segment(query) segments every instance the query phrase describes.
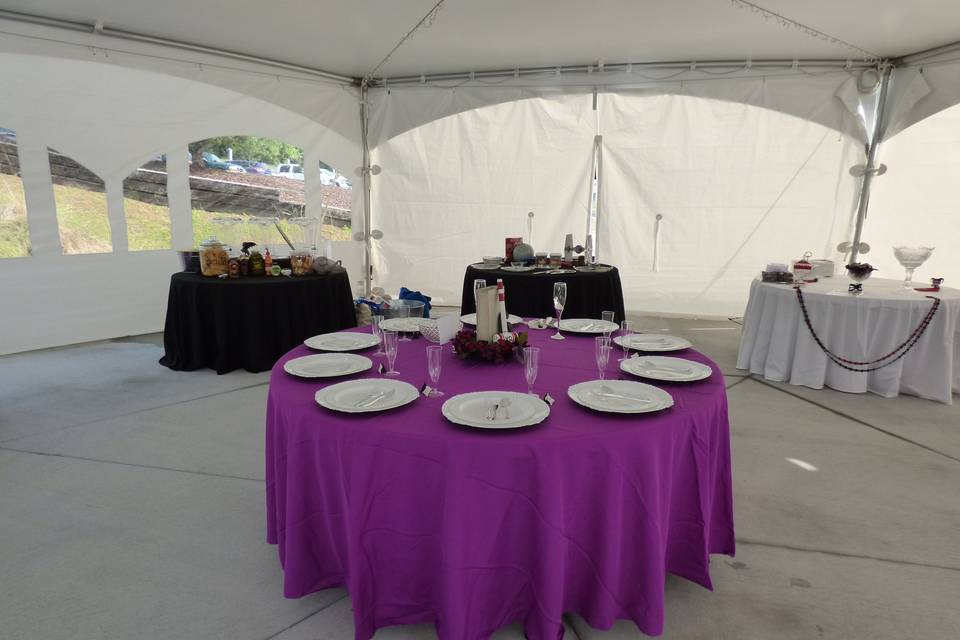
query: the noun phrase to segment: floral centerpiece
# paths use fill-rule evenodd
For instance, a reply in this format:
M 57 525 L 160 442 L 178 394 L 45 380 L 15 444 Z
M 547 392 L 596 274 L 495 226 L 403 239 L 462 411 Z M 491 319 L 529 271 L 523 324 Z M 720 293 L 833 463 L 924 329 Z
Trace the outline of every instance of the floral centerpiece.
M 515 334 L 515 340 L 511 341 L 501 337 L 493 341 L 486 341 L 478 340 L 474 330 L 461 330 L 455 336 L 453 342 L 455 351 L 460 359 L 478 358 L 485 361 L 500 363 L 514 356 L 515 352 L 526 346 L 528 339 L 528 334 L 524 332 Z

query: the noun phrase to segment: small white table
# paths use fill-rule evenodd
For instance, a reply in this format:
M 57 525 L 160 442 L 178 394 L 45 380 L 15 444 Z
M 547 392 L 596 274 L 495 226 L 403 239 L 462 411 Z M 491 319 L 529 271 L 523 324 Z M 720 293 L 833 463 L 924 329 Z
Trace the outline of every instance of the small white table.
M 935 295 L 941 299 L 940 307 L 926 331 L 906 356 L 888 366 L 868 373 L 850 371 L 834 364 L 815 342 L 804 322 L 794 286 L 753 281 L 751 288 L 736 367 L 772 380 L 819 389 L 825 385 L 840 391 L 858 393 L 869 391 L 885 397 L 895 397 L 901 393 L 952 404 L 952 392 L 960 393 L 960 290 L 944 287 L 936 294 L 905 290 L 900 280 L 872 278 L 863 283 L 863 293 L 856 297 L 846 292 L 850 281 L 842 276 L 803 285 L 803 295 L 813 328 L 829 350 L 840 357 L 858 361 L 870 361 L 890 352 L 910 336 L 931 308 L 932 300 L 926 296 Z

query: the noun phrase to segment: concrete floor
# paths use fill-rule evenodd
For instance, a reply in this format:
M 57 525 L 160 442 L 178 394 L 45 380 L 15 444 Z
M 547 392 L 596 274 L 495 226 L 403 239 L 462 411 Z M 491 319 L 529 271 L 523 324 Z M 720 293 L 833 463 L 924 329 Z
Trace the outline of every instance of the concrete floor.
M 238 372 L 220 377 L 211 372 L 174 373 L 158 365 L 161 337 L 153 335 L 0 358 L 0 637 L 8 640 L 125 639 L 333 640 L 353 638 L 350 600 L 341 589 L 294 600 L 283 599 L 276 549 L 264 543 L 263 468 L 263 414 L 267 375 Z M 960 638 L 960 403 L 950 407 L 908 397 L 891 399 L 793 387 L 746 377 L 734 368 L 740 328 L 731 322 L 645 318 L 645 329 L 666 328 L 691 340 L 720 364 L 727 379 L 732 424 L 738 556 L 713 558 L 714 593 L 678 579 L 668 579 L 666 638 L 778 639 L 791 638 Z M 632 623 L 621 623 L 609 631 L 592 630 L 577 616 L 569 616 L 567 637 L 585 640 L 641 637 Z M 376 638 L 416 639 L 436 637 L 430 625 L 381 629 Z M 523 637 L 519 628 L 502 629 L 497 640 Z

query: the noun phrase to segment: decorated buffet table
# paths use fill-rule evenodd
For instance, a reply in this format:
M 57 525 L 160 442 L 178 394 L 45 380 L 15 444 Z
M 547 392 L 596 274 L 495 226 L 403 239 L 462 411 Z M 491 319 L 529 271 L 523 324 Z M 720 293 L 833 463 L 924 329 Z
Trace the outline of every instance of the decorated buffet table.
M 736 366 L 771 380 L 817 388 L 827 387 L 851 393 L 871 392 L 890 398 L 902 393 L 952 404 L 952 392 L 960 392 L 960 290 L 945 287 L 905 286 L 903 281 L 873 278 L 862 281 L 860 292 L 850 292 L 846 279 L 824 278 L 799 286 L 757 281 L 752 284 Z

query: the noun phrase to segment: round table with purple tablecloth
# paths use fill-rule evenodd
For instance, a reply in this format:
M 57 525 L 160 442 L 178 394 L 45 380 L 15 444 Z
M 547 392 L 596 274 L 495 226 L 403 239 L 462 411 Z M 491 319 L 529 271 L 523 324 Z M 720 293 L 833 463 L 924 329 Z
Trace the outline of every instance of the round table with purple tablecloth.
M 327 382 L 294 378 L 282 371 L 285 360 L 310 353 L 304 346 L 289 352 L 272 368 L 266 418 L 266 494 L 268 541 L 277 545 L 284 574 L 283 595 L 295 598 L 329 587 L 345 587 L 352 597 L 356 639 L 366 640 L 383 626 L 435 621 L 439 638 L 486 638 L 502 626 L 519 621 L 530 639 L 560 638 L 563 613 L 579 613 L 593 628 L 609 628 L 616 619 L 632 619 L 645 634 L 659 634 L 663 630 L 665 573 L 669 572 L 711 589 L 708 555 L 735 553 L 728 413 L 723 377 L 713 362 L 691 349 L 674 354 L 711 365 L 712 377 L 696 383 L 658 384 L 674 396 L 675 406 L 655 414 L 627 416 L 597 413 L 573 403 L 566 394 L 571 384 L 597 378 L 593 338 L 570 335 L 564 342 L 550 340 L 548 331 L 530 330 L 530 343 L 541 347 L 540 375 L 534 390 L 556 398 L 549 417 L 538 426 L 496 433 L 453 425 L 441 416 L 441 403 L 455 394 L 479 390 L 527 391 L 521 364 L 462 361 L 445 348 L 440 385 L 445 398 L 420 397 L 410 405 L 379 414 L 338 414 L 316 405 L 313 394 Z M 419 388 L 427 379 L 424 338 L 400 343 L 397 365 L 402 379 Z M 367 350 L 375 368 L 356 377 L 376 376 L 380 359 Z M 608 369 L 616 376 L 616 361 Z

